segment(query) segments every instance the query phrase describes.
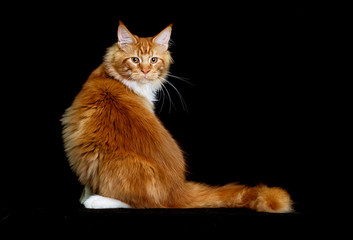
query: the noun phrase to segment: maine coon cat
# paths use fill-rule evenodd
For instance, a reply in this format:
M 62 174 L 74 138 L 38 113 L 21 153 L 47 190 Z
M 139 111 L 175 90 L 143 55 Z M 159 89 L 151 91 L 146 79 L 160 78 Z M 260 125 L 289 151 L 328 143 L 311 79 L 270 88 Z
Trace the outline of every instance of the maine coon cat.
M 64 146 L 70 165 L 79 178 L 80 183 L 86 186 L 85 195 L 82 202 L 87 208 L 111 208 L 122 207 L 145 208 L 163 208 L 244 207 L 263 212 L 292 212 L 292 202 L 288 193 L 283 188 L 260 185 L 252 187 L 234 183 L 219 187 L 187 181 L 185 177 L 186 169 L 183 153 L 176 142 L 154 113 L 154 105 L 156 93 L 160 90 L 167 76 L 172 59 L 168 47 L 172 28 L 171 24 L 155 36 L 144 38 L 133 35 L 121 21 L 118 30 L 118 41 L 107 50 L 103 63 L 93 71 L 72 104 L 66 111 L 62 118 Z

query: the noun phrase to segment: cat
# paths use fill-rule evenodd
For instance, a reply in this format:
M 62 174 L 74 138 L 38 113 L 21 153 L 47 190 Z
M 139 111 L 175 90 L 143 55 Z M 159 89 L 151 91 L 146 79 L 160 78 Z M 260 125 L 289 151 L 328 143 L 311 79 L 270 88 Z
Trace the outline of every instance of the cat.
M 102 64 L 92 72 L 71 105 L 65 112 L 62 118 L 64 147 L 71 167 L 78 177 L 80 183 L 85 186 L 85 194 L 80 201 L 88 208 L 218 208 L 222 207 L 231 208 L 245 207 L 262 212 L 273 212 L 280 213 L 293 211 L 291 198 L 287 191 L 279 187 L 269 187 L 265 185 L 258 185 L 253 187 L 233 183 L 222 186 L 211 186 L 186 180 L 186 167 L 182 150 L 154 113 L 154 103 L 156 99 L 156 94 L 162 87 L 166 80 L 170 66 L 173 61 L 168 49 L 172 29 L 172 25 L 168 26 L 158 34 L 153 37 L 139 37 L 131 33 L 120 20 L 117 33 L 118 41 L 108 48 Z

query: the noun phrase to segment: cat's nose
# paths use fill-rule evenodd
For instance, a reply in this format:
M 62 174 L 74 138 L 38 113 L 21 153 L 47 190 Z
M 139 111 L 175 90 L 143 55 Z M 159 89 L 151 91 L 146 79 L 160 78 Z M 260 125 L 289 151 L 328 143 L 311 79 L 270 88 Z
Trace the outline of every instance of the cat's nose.
M 151 70 L 145 69 L 141 69 L 141 71 L 145 74 L 146 74 Z

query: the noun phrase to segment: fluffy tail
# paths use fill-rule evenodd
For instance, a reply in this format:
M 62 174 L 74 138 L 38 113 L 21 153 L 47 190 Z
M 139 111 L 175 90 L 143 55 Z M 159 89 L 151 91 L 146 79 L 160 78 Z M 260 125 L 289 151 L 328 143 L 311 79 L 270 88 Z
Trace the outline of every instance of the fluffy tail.
M 264 185 L 260 185 L 253 187 L 243 185 L 229 184 L 219 187 L 215 187 L 193 182 L 187 182 L 184 191 L 183 196 L 176 201 L 179 208 L 204 208 L 211 207 L 209 208 L 227 207 L 231 208 L 238 207 L 246 207 L 261 212 L 269 212 L 284 213 L 292 211 L 292 201 L 289 194 L 284 189 L 277 187 L 268 187 Z

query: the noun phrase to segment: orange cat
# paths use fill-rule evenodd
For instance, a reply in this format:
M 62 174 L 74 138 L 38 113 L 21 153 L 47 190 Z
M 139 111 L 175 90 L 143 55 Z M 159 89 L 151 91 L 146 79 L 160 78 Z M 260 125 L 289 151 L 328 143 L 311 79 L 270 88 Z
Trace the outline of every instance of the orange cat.
M 86 186 L 86 195 L 81 202 L 88 208 L 106 208 L 123 207 L 146 208 L 159 208 L 246 207 L 257 211 L 272 212 L 292 212 L 292 202 L 288 193 L 283 189 L 276 187 L 271 188 L 264 185 L 252 187 L 233 183 L 218 187 L 187 181 L 185 177 L 186 169 L 182 151 L 176 142 L 154 113 L 154 107 L 155 95 L 165 81 L 172 60 L 168 47 L 172 26 L 170 25 L 154 37 L 142 38 L 130 33 L 126 27 L 120 22 L 118 29 L 118 42 L 108 48 L 103 64 L 93 71 L 72 104 L 66 111 L 62 119 L 65 150 L 71 166 L 78 176 L 81 183 Z

